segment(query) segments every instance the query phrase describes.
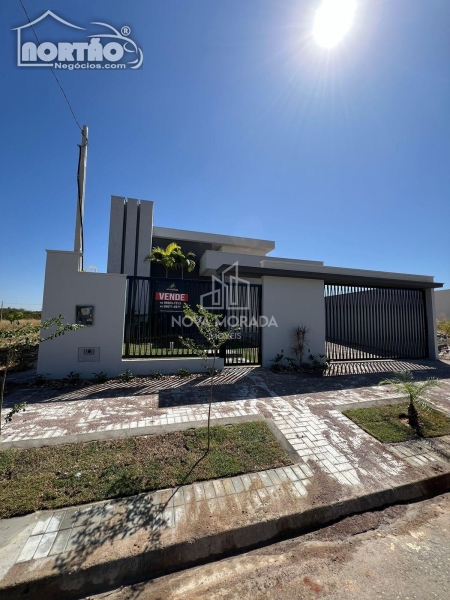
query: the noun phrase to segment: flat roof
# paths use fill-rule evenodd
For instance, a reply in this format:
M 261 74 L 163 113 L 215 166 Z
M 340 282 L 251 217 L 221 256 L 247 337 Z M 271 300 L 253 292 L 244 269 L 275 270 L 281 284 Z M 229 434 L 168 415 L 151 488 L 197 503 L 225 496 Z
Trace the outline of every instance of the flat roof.
M 369 271 L 332 267 L 315 268 L 310 270 L 306 268 L 300 270 L 265 267 L 250 267 L 243 265 L 239 267 L 239 277 L 258 277 L 265 276 L 299 278 L 322 280 L 327 284 L 368 287 L 386 287 L 416 289 L 429 289 L 443 287 L 443 283 L 434 282 L 432 277 L 426 276 L 391 273 L 387 272 Z M 220 274 L 232 265 L 224 264 L 216 272 Z
M 245 248 L 256 248 L 270 252 L 275 248 L 275 242 L 273 241 L 251 238 L 210 233 L 159 227 L 153 226 L 153 236 L 172 239 L 174 238 L 181 241 L 191 241 L 209 243 L 219 246 L 235 246 Z

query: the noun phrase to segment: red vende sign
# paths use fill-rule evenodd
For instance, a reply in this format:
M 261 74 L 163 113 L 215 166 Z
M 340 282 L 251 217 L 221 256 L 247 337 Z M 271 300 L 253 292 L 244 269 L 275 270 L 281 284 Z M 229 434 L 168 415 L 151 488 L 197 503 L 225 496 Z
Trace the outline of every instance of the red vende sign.
M 187 302 L 188 300 L 188 294 L 184 293 L 161 292 L 156 292 L 155 295 L 155 299 L 158 301 L 170 301 Z

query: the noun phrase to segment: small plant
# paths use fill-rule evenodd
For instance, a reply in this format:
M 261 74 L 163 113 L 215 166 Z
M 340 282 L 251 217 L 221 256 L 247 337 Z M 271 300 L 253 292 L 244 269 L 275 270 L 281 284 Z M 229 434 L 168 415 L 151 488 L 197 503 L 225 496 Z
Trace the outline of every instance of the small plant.
M 164 376 L 161 370 L 158 370 L 154 372 L 149 374 L 149 377 L 152 379 L 160 379 L 164 377 Z
M 106 373 L 102 371 L 98 372 L 100 373 L 93 373 L 95 383 L 101 384 L 106 382 L 108 378 Z
M 134 377 L 134 376 L 130 370 L 131 369 L 126 369 L 121 375 L 120 373 L 120 377 L 123 382 L 128 382 L 135 378 Z
M 287 370 L 291 370 L 293 371 L 298 369 L 298 365 L 296 361 L 296 360 L 291 357 L 286 357 L 285 359 L 287 364 L 286 369 Z
M 425 382 L 418 382 L 414 381 L 414 377 L 410 371 L 396 372 L 394 378 L 384 380 L 378 383 L 378 385 L 391 385 L 397 391 L 407 397 L 409 401 L 408 412 L 408 422 L 411 428 L 415 430 L 420 436 L 420 424 L 415 402 L 420 402 L 424 407 L 426 405 L 422 398 L 425 392 L 431 388 L 441 386 L 442 382 L 433 377 L 428 378 Z
M 45 376 L 41 374 L 37 374 L 35 378 L 34 384 L 38 386 L 40 385 L 44 385 L 47 380 Z
M 311 364 L 312 369 L 315 370 L 320 371 L 324 371 L 327 369 L 329 361 L 324 354 L 314 355 L 313 356 L 311 353 L 307 356 Z
M 282 351 L 276 355 L 274 359 L 271 360 L 272 364 L 271 369 L 274 372 L 280 372 L 293 371 L 298 370 L 298 365 L 296 360 L 291 357 L 284 356 L 284 350 L 280 350 Z
M 211 432 L 210 434 L 211 409 L 213 398 L 213 390 L 214 378 L 217 371 L 215 367 L 216 355 L 221 347 L 232 338 L 235 327 L 230 330 L 223 330 L 220 323 L 222 315 L 214 314 L 197 303 L 197 312 L 185 303 L 183 310 L 185 317 L 191 321 L 197 329 L 202 339 L 201 343 L 190 338 L 179 337 L 183 345 L 203 360 L 203 365 L 207 370 L 210 376 L 210 388 L 208 412 L 207 427 L 207 447 L 206 452 L 209 453 Z M 212 366 L 210 365 L 209 359 L 212 352 Z
M 178 377 L 183 378 L 190 377 L 191 375 L 191 373 L 189 369 L 184 368 L 180 368 L 178 371 Z
M 305 326 L 297 326 L 292 329 L 291 334 L 291 350 L 297 359 L 298 363 L 298 366 L 301 366 L 303 362 L 303 358 L 306 346 L 308 345 L 308 337 L 311 330 Z
M 208 364 L 205 364 L 203 365 L 206 370 L 209 377 L 214 377 L 219 376 L 222 372 L 220 370 L 207 365 Z
M 80 373 L 77 373 L 72 371 L 67 375 L 66 380 L 67 382 L 75 385 L 80 383 L 81 382 L 81 378 Z
M 281 353 L 277 353 L 274 359 L 270 360 L 273 364 L 270 369 L 274 372 L 279 372 L 283 370 L 283 365 L 282 365 L 284 358 L 284 351 L 282 348 Z
M 9 413 L 5 416 L 5 422 L 11 422 L 12 420 L 13 415 L 18 413 L 22 411 L 23 412 L 25 412 L 27 404 L 26 402 L 21 402 L 23 403 L 15 403 Z

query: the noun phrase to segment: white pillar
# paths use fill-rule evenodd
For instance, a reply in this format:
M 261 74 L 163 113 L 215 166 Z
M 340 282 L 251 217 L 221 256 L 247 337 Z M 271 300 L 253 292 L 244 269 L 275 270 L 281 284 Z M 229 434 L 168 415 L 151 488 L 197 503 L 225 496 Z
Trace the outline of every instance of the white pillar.
M 434 289 L 427 289 L 425 292 L 425 301 L 426 315 L 428 339 L 428 357 L 434 360 L 438 360 L 438 352 L 437 333 L 436 322 L 435 299 L 435 293 Z
M 282 277 L 262 276 L 262 315 L 270 320 L 273 315 L 278 326 L 262 327 L 262 363 L 264 367 L 271 367 L 271 361 L 282 349 L 285 356 L 292 356 L 290 336 L 293 328 L 297 326 L 305 326 L 311 330 L 309 336 L 309 343 L 306 349 L 304 359 L 308 357 L 308 348 L 313 355 L 325 354 L 325 315 L 324 282 L 320 280 Z

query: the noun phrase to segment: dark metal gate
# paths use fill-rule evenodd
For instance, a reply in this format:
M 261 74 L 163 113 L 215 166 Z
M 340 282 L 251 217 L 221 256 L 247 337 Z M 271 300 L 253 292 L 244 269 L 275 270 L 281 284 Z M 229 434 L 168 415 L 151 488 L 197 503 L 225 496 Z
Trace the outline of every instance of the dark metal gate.
M 212 292 L 225 298 L 228 306 L 228 297 L 223 295 L 220 283 L 216 281 L 213 286 L 212 281 L 171 279 L 165 280 L 152 278 L 129 276 L 127 280 L 125 321 L 123 351 L 123 358 L 179 358 L 185 356 L 194 356 L 192 352 L 183 345 L 180 338 L 188 337 L 199 343 L 205 341 L 196 328 L 183 319 L 183 313 L 161 312 L 156 309 L 155 292 L 159 282 L 178 284 L 188 290 L 188 303 L 192 307 L 202 303 L 201 297 Z M 205 303 L 205 308 L 224 317 L 224 326 L 232 327 L 237 326 L 230 341 L 220 349 L 220 356 L 224 358 L 225 365 L 261 365 L 261 335 L 259 323 L 261 300 L 261 286 L 254 284 L 235 284 L 233 291 L 233 306 L 226 308 L 211 308 Z M 212 305 L 216 302 L 218 296 L 213 296 Z
M 327 358 L 339 361 L 408 358 L 425 358 L 428 354 L 425 300 L 424 291 L 413 289 L 375 288 L 334 285 L 325 284 L 326 342 Z

